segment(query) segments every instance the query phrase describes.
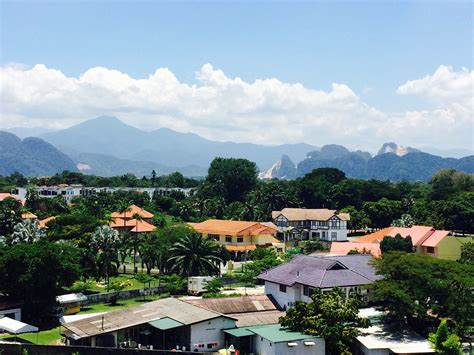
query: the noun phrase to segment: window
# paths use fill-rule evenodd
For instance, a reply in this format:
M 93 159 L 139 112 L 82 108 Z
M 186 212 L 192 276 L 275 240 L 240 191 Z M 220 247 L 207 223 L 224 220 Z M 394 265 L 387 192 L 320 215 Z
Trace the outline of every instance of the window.
M 243 237 L 238 237 L 237 239 L 237 243 L 243 243 Z
M 331 240 L 335 241 L 336 239 L 337 241 L 337 232 L 331 232 Z
M 210 234 L 208 235 L 209 239 L 210 239 L 214 241 L 218 241 L 219 239 L 219 235 L 215 234 Z
M 304 296 L 311 297 L 312 293 L 313 294 L 315 289 L 313 288 L 308 286 L 304 286 L 303 291 Z
M 427 253 L 434 253 L 435 251 L 434 252 L 434 247 L 427 247 Z
M 226 236 L 225 238 L 225 242 L 230 243 L 232 243 L 232 237 L 230 236 Z
M 279 287 L 279 291 L 285 293 L 286 293 L 286 285 L 284 285 L 280 284 Z

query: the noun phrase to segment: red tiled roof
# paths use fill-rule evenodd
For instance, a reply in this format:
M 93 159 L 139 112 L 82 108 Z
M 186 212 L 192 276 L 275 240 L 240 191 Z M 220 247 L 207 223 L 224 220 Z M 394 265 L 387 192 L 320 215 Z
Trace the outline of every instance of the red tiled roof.
M 37 216 L 32 213 L 28 212 L 24 213 L 22 213 L 21 216 L 22 219 L 37 219 Z
M 133 219 L 128 221 L 130 226 L 133 225 L 133 227 L 131 230 L 132 233 L 142 233 L 153 232 L 156 228 L 155 226 L 143 220 L 139 220 Z
M 12 198 L 21 202 L 21 199 L 17 196 L 13 195 L 9 193 L 0 193 L 0 201 L 2 201 L 7 198 Z
M 437 230 L 426 239 L 421 245 L 427 247 L 435 247 L 446 237 L 451 233 L 449 231 L 441 230 Z
M 57 216 L 53 216 L 40 220 L 39 221 L 39 228 L 47 228 L 47 225 L 46 224 L 50 221 L 55 219 L 56 217 Z
M 413 226 L 409 228 L 403 227 L 388 227 L 378 231 L 356 239 L 355 238 L 354 242 L 361 243 L 380 243 L 385 236 L 394 237 L 399 234 L 404 238 L 410 236 L 412 240 L 413 245 L 422 245 L 423 242 L 433 234 L 435 228 L 428 226 Z
M 272 234 L 277 232 L 277 230 L 271 227 L 262 224 L 258 222 L 242 221 L 226 220 L 210 219 L 203 222 L 190 225 L 197 231 L 200 233 L 211 234 L 225 235 L 240 236 L 250 235 L 255 236 L 266 234 Z
M 130 207 L 129 205 L 129 211 L 123 212 L 119 212 L 117 211 L 112 213 L 111 216 L 113 218 L 122 218 L 129 219 L 133 218 L 133 215 L 136 214 L 140 215 L 142 218 L 149 219 L 153 217 L 153 214 L 135 205 L 131 205 Z

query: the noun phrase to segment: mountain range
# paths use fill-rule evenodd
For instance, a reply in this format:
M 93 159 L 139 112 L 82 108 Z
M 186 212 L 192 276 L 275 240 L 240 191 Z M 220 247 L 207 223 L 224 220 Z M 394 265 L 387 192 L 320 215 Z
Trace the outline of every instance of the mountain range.
M 114 117 L 102 116 L 62 130 L 43 132 L 37 130 L 38 138 L 26 138 L 22 140 L 11 133 L 3 132 L 0 136 L 0 174 L 7 174 L 16 170 L 28 175 L 48 175 L 65 169 L 103 176 L 121 175 L 130 172 L 138 176 L 149 175 L 152 169 L 163 175 L 177 170 L 188 176 L 204 176 L 210 163 L 216 156 L 244 158 L 255 162 L 261 171 L 260 178 L 281 178 L 290 179 L 302 176 L 318 167 L 334 167 L 344 171 L 349 177 L 400 180 L 428 180 L 436 170 L 448 168 L 474 173 L 474 155 L 459 159 L 444 158 L 426 153 L 414 148 L 400 146 L 392 142 L 384 144 L 375 156 L 363 151 L 351 151 L 340 145 L 327 145 L 320 148 L 307 144 L 286 144 L 270 146 L 247 143 L 219 142 L 206 139 L 192 133 L 182 133 L 165 128 L 147 132 L 126 124 Z M 15 129 L 21 135 L 35 132 L 30 129 L 23 130 Z M 36 151 L 31 151 L 31 146 L 36 146 Z

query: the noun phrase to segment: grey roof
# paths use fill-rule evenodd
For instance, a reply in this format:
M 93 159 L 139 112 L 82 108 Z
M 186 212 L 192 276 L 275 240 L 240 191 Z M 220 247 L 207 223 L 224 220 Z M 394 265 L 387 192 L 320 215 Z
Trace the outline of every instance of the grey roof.
M 103 314 L 69 323 L 64 325 L 66 329 L 63 334 L 74 339 L 79 339 L 130 327 L 146 323 L 163 318 L 170 318 L 185 325 L 188 325 L 220 317 L 234 318 L 229 316 L 225 316 L 220 313 L 196 306 L 174 298 L 167 298 L 142 304 L 138 306 L 124 309 Z
M 370 284 L 381 277 L 375 274 L 375 271 L 369 261 L 373 258 L 369 255 L 351 255 L 331 257 L 324 257 L 299 255 L 286 263 L 268 270 L 257 276 L 261 280 L 291 286 L 297 283 L 317 288 L 326 288 L 350 286 L 365 285 Z
M 224 314 L 239 313 L 254 312 L 276 310 L 277 308 L 267 295 L 251 295 L 249 296 L 217 298 L 187 299 L 185 302 Z

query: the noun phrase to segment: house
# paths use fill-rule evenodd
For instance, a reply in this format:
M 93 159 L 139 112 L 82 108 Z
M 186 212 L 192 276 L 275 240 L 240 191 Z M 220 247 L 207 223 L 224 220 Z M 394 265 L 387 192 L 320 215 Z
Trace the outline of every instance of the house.
M 354 243 L 374 243 L 379 244 L 385 236 L 394 237 L 398 234 L 404 238 L 410 236 L 412 241 L 415 252 L 443 259 L 456 260 L 460 258 L 462 244 L 474 240 L 470 237 L 458 237 L 451 235 L 450 231 L 440 230 L 436 230 L 432 227 L 428 226 L 413 226 L 411 227 L 388 227 L 365 236 L 353 239 Z
M 303 239 L 311 239 L 316 238 L 327 241 L 347 241 L 347 223 L 350 219 L 350 215 L 346 213 L 340 213 L 336 210 L 322 209 L 286 208 L 280 211 L 272 211 L 272 217 L 273 223 L 278 227 L 278 237 L 286 241 L 299 237 Z
M 356 251 L 362 254 L 370 254 L 375 257 L 377 257 L 381 255 L 380 245 L 378 243 L 348 242 L 332 242 L 331 245 L 329 255 L 331 256 L 342 255 L 346 255 L 352 251 Z
M 20 202 L 22 202 L 22 200 L 17 196 L 10 193 L 0 193 L 0 201 L 2 201 L 8 198 L 12 198 Z
M 270 269 L 260 274 L 257 278 L 265 283 L 265 294 L 274 299 L 282 309 L 286 309 L 291 306 L 297 301 L 302 301 L 307 302 L 311 301 L 310 295 L 317 289 L 324 293 L 336 287 L 341 288 L 345 291 L 347 297 L 350 293 L 355 292 L 360 293 L 365 301 L 369 301 L 370 295 L 370 290 L 368 286 L 381 277 L 375 274 L 375 271 L 370 262 L 372 258 L 370 255 L 355 255 L 322 257 L 301 255 L 297 255 L 293 259 L 286 263 Z
M 217 312 L 224 314 L 235 319 L 236 319 L 236 326 L 240 328 L 241 327 L 252 326 L 264 324 L 279 324 L 279 318 L 285 315 L 285 312 L 279 309 L 278 305 L 268 295 L 251 295 L 249 296 L 214 298 L 209 298 L 187 299 L 185 302 Z
M 200 223 L 189 223 L 190 226 L 203 236 L 209 238 L 226 247 L 229 251 L 234 253 L 234 259 L 240 260 L 246 257 L 249 251 L 254 250 L 258 247 L 270 247 L 282 252 L 285 245 L 273 236 L 276 232 L 276 229 L 258 222 L 238 221 L 226 220 L 210 219 Z
M 324 339 L 316 336 L 307 335 L 302 333 L 289 331 L 284 329 L 278 324 L 268 324 L 264 325 L 251 326 L 224 330 L 226 337 L 226 343 L 231 345 L 233 349 L 238 349 L 242 354 L 269 355 L 280 355 L 284 354 L 305 355 L 325 355 L 325 343 Z
M 229 316 L 197 306 L 175 298 L 166 298 L 128 308 L 94 316 L 63 324 L 64 329 L 62 334 L 66 337 L 68 345 L 119 347 L 130 347 L 135 348 L 140 346 L 157 349 L 180 349 L 189 351 L 208 352 L 213 352 L 225 346 L 223 329 L 235 328 L 236 320 Z
M 154 231 L 156 227 L 150 223 L 152 218 L 153 218 L 153 214 L 135 205 L 130 205 L 126 211 L 122 212 L 117 211 L 111 214 L 111 219 L 110 226 L 114 229 L 121 231 L 127 231 L 133 233 L 149 233 Z M 133 218 L 138 216 L 141 218 Z

